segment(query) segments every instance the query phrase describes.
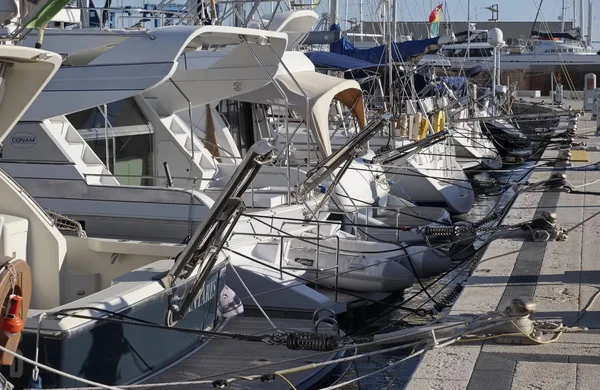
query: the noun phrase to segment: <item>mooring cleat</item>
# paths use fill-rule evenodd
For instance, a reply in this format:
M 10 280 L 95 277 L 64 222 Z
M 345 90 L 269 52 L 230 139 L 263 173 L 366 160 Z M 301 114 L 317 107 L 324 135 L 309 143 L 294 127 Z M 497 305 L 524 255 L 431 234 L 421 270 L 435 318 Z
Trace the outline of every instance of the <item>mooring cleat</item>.
M 511 300 L 511 304 L 506 307 L 506 311 L 509 316 L 513 313 L 516 313 L 521 316 L 530 315 L 537 311 L 537 303 L 530 299 L 526 298 L 515 298 Z

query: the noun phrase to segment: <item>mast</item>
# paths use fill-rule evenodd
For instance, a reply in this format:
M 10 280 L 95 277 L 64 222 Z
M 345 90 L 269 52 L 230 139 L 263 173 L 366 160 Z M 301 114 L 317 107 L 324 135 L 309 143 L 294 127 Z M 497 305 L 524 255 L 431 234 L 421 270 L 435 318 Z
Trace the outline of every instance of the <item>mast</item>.
M 392 25 L 390 33 L 392 42 L 396 42 L 397 40 L 397 32 L 396 34 L 397 26 L 397 2 L 396 0 L 392 0 L 392 6 L 391 4 L 392 10 L 391 9 L 392 16 Z
M 470 41 L 471 35 L 470 30 L 470 22 L 471 20 L 470 13 L 471 7 L 470 9 L 471 1 L 469 0 L 467 2 L 467 58 L 470 59 Z
M 393 74 L 393 67 L 392 44 L 393 40 L 392 40 L 394 32 L 392 30 L 393 27 L 389 26 L 388 30 L 387 45 L 387 71 L 388 75 L 387 82 L 388 80 L 389 103 L 389 112 L 393 114 L 393 82 L 392 78 Z M 392 3 L 388 0 L 386 2 L 388 10 L 387 15 L 387 19 L 389 23 L 390 20 L 390 13 L 395 12 L 390 9 Z M 394 4 L 395 6 L 395 0 L 393 0 Z
M 583 0 L 579 0 L 579 22 L 580 34 L 583 39 L 584 26 L 583 3 L 584 5 Z
M 329 12 L 330 18 L 330 23 L 333 24 L 337 24 L 338 22 L 338 1 L 336 0 L 330 0 L 330 8 Z
M 348 13 L 348 0 L 345 0 L 344 9 L 344 19 L 343 19 L 345 23 L 347 29 L 349 24 Z
M 588 47 L 592 47 L 592 33 L 593 13 L 593 0 L 589 0 L 588 5 L 588 20 L 587 31 L 588 29 L 587 38 L 587 43 Z
M 562 0 L 561 15 L 561 32 L 564 32 L 565 30 L 565 5 L 566 7 L 565 1 L 567 0 Z
M 543 2 L 543 0 L 541 0 L 537 10 L 536 14 L 532 28 L 530 35 L 530 37 L 533 36 L 533 33 L 536 27 L 537 22 L 540 12 Z
M 364 35 L 363 37 L 364 32 L 363 27 L 363 2 L 361 1 L 359 1 L 359 30 L 361 43 L 364 39 Z

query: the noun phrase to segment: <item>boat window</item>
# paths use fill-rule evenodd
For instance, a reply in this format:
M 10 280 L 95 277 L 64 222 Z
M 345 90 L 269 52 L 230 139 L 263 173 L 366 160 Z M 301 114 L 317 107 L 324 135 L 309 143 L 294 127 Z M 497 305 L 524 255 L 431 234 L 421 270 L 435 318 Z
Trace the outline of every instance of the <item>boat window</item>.
M 488 40 L 488 36 L 487 32 L 481 32 L 474 37 L 476 38 L 472 38 L 472 41 L 475 42 L 487 42 Z
M 492 49 L 486 48 L 482 48 L 478 49 L 470 49 L 469 53 L 471 57 L 488 57 L 493 55 Z
M 153 127 L 145 117 L 133 98 L 128 98 L 107 104 L 108 132 L 105 136 L 105 122 L 103 112 L 103 107 L 96 107 L 67 115 L 67 118 L 100 159 L 106 164 L 106 148 L 108 147 L 109 162 L 108 167 L 121 185 L 154 185 L 154 181 L 150 179 L 142 179 L 141 176 L 150 176 L 154 174 L 153 151 Z
M 133 98 L 129 98 L 122 100 L 107 104 L 108 120 L 111 128 L 129 128 L 130 131 L 137 131 L 138 134 L 144 134 L 151 133 L 153 129 L 150 123 L 145 117 Z M 68 119 L 77 130 L 81 130 L 104 129 L 105 125 L 104 117 L 99 107 L 95 107 L 72 114 L 66 116 Z
M 109 152 L 109 169 L 121 185 L 147 186 L 154 185 L 154 180 L 147 178 L 142 178 L 142 176 L 151 176 L 153 173 L 153 134 L 142 134 L 144 135 L 126 136 L 119 136 L 114 138 L 109 138 L 108 146 Z M 105 163 L 106 149 L 106 141 L 102 139 L 88 140 L 88 144 L 100 159 Z
M 229 129 L 234 139 L 239 150 L 243 153 L 254 143 L 255 139 L 253 114 L 252 105 L 248 103 L 231 100 L 225 100 L 220 102 L 217 109 L 223 116 L 229 126 Z

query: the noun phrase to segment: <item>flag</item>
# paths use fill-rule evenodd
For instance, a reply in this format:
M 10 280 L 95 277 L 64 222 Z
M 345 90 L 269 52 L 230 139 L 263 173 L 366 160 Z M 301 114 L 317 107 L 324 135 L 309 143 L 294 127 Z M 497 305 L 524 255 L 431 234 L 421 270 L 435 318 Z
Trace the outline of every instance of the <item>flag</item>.
M 430 29 L 431 38 L 439 36 L 439 24 L 441 16 L 442 8 L 442 4 L 440 4 L 430 13 L 429 18 L 429 23 L 431 24 Z
M 57 13 L 67 5 L 71 0 L 50 0 L 45 3 L 33 17 L 29 20 L 25 26 L 26 28 L 39 30 L 45 27 Z M 38 3 L 37 1 L 31 2 L 37 5 Z

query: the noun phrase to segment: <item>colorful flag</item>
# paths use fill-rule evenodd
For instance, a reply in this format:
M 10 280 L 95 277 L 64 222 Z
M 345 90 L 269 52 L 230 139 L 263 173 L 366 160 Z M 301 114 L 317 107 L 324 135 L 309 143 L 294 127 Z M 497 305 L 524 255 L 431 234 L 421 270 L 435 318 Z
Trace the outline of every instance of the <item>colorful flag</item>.
M 439 36 L 439 23 L 441 18 L 442 8 L 442 4 L 440 4 L 430 13 L 429 18 L 429 23 L 431 24 L 430 29 L 431 38 Z

